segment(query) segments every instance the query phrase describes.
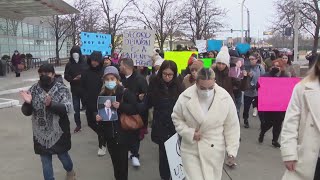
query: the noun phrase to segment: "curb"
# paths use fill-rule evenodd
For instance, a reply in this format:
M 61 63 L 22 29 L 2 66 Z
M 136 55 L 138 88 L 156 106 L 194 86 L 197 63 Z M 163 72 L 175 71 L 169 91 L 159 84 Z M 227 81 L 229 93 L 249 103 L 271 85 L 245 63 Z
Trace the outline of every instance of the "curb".
M 10 99 L 6 99 L 0 98 L 0 109 L 7 108 L 19 105 L 19 101 L 17 100 Z

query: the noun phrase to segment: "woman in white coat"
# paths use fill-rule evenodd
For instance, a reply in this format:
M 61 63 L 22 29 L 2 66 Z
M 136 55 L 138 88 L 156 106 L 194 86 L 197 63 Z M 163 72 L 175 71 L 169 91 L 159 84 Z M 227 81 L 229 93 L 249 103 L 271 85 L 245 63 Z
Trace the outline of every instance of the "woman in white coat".
M 281 137 L 281 151 L 283 160 L 287 169 L 283 178 L 283 180 L 320 180 L 320 162 L 319 158 L 320 142 L 320 112 L 319 108 L 320 104 L 320 57 L 308 76 L 298 84 L 295 88 L 289 104 L 283 126 Z
M 186 175 L 186 180 L 220 180 L 222 175 L 223 166 L 226 150 L 228 157 L 227 164 L 235 165 L 235 158 L 238 152 L 240 135 L 240 128 L 236 108 L 233 100 L 227 91 L 215 84 L 215 75 L 212 69 L 201 69 L 198 73 L 196 84 L 187 89 L 186 91 L 181 94 L 174 108 L 172 118 L 178 134 L 182 137 L 181 148 L 181 155 Z

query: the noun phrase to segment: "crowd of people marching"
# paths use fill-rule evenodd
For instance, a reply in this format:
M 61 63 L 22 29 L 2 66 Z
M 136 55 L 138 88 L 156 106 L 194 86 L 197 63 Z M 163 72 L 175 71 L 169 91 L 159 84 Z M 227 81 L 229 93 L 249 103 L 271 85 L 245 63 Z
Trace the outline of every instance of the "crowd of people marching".
M 161 180 L 171 180 L 171 175 L 164 143 L 177 132 L 181 139 L 181 156 L 187 180 L 206 180 L 221 179 L 223 163 L 232 167 L 236 165 L 236 159 L 240 143 L 240 123 L 242 119 L 244 128 L 249 128 L 250 107 L 254 107 L 252 116 L 258 116 L 261 123 L 261 131 L 257 138 L 259 142 L 263 143 L 265 133 L 273 127 L 273 136 L 272 145 L 277 148 L 281 147 L 279 140 L 283 122 L 285 120 L 282 137 L 282 154 L 288 171 L 285 175 L 284 179 L 308 179 L 319 178 L 320 165 L 317 166 L 320 144 L 317 139 L 320 135 L 313 127 L 320 128 L 320 123 L 314 121 L 319 120 L 319 112 L 316 108 L 320 101 L 319 89 L 320 62 L 317 61 L 309 76 L 296 87 L 287 112 L 264 112 L 258 111 L 258 91 L 259 87 L 258 78 L 263 77 L 279 78 L 284 77 L 295 77 L 296 73 L 287 55 L 275 51 L 266 53 L 251 50 L 245 54 L 239 54 L 236 50 L 223 46 L 219 52 L 209 52 L 200 56 L 214 59 L 211 68 L 205 68 L 202 60 L 193 55 L 188 59 L 188 66 L 183 73 L 179 74 L 177 64 L 173 61 L 163 59 L 163 55 L 158 50 L 154 52 L 152 70 L 144 67 L 135 67 L 133 60 L 129 58 L 123 58 L 115 53 L 112 57 L 102 56 L 101 52 L 95 51 L 90 56 L 84 57 L 81 53 L 80 47 L 76 46 L 71 49 L 69 62 L 65 68 L 64 78 L 71 84 L 71 94 L 63 81 L 62 76 L 56 74 L 53 66 L 49 64 L 42 65 L 38 71 L 40 80 L 27 91 L 19 92 L 24 101 L 22 108 L 23 115 L 32 116 L 33 133 L 35 153 L 40 155 L 45 180 L 53 180 L 52 155 L 57 155 L 67 172 L 66 179 L 72 180 L 76 177 L 71 158 L 68 153 L 71 148 L 71 139 L 69 115 L 73 113 L 76 126 L 73 133 L 79 133 L 82 129 L 80 116 L 81 106 L 85 107 L 88 126 L 97 134 L 98 156 L 103 156 L 109 151 L 114 169 L 114 176 L 116 180 L 128 180 L 128 155 L 133 167 L 140 167 L 140 143 L 148 132 L 148 127 L 151 127 L 151 140 L 159 146 L 159 168 Z M 98 114 L 97 103 L 98 96 L 116 96 L 116 101 L 112 103 L 112 107 L 116 109 L 118 117 L 139 117 L 143 123 L 142 127 L 129 129 L 124 127 L 122 121 L 102 121 L 102 117 Z M 312 157 L 308 154 L 311 146 L 315 151 Z M 302 98 L 305 91 L 309 91 L 306 98 Z M 243 115 L 239 114 L 243 102 Z

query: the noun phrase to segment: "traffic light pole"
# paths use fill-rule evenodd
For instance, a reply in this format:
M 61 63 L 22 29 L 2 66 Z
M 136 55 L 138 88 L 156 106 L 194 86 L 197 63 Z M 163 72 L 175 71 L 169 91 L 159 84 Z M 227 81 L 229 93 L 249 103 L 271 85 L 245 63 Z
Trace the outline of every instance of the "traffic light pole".
M 245 0 L 243 0 L 241 6 L 241 42 L 244 43 L 243 33 L 244 27 L 244 14 L 243 13 Z
M 298 47 L 299 43 L 299 37 L 298 39 L 299 35 L 299 8 L 300 0 L 295 0 L 295 13 L 294 30 L 294 61 L 297 61 L 298 59 L 298 53 L 299 51 Z

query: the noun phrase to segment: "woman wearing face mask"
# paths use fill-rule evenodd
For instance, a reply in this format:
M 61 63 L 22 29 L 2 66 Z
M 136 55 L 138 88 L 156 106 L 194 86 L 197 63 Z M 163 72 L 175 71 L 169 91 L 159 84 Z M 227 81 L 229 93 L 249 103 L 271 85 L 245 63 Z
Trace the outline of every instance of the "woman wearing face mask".
M 11 60 L 12 64 L 12 65 L 14 68 L 16 75 L 16 77 L 20 77 L 21 69 L 18 68 L 18 64 L 19 66 L 22 62 L 22 59 L 19 52 L 16 50 L 15 50 Z
M 239 148 L 240 128 L 236 108 L 234 102 L 229 93 L 215 83 L 215 72 L 211 69 L 201 69 L 198 73 L 196 84 L 183 92 L 180 96 L 173 110 L 172 119 L 179 135 L 182 136 L 181 149 L 181 156 L 187 179 L 192 180 L 221 180 L 223 165 L 226 151 L 228 156 L 227 163 L 229 165 L 235 165 L 235 159 Z
M 183 84 L 186 89 L 192 86 L 196 83 L 197 74 L 199 70 L 203 68 L 203 62 L 200 60 L 196 60 L 198 61 L 194 61 L 189 67 L 191 74 L 189 74 L 184 77 Z
M 264 139 L 265 133 L 272 128 L 273 128 L 273 134 L 272 145 L 277 148 L 281 147 L 278 141 L 280 135 L 282 124 L 283 121 L 285 116 L 285 112 L 263 112 L 259 111 L 259 116 L 261 123 L 261 131 L 259 137 L 259 143 L 263 143 Z M 279 59 L 274 61 L 271 69 L 270 72 L 266 73 L 263 77 L 270 77 L 274 78 L 289 77 L 286 73 L 285 68 L 285 66 L 282 60 L 283 59 Z
M 173 108 L 180 94 L 184 90 L 181 83 L 177 76 L 177 66 L 175 62 L 171 61 L 164 61 L 161 66 L 159 72 L 156 77 L 152 78 L 149 85 L 148 92 L 148 104 L 150 108 L 153 107 L 154 109 L 153 116 L 152 131 L 151 135 L 152 141 L 159 145 L 159 167 L 160 175 L 162 180 L 169 180 L 171 176 L 167 157 L 164 144 L 170 137 L 176 133 L 175 128 L 172 121 L 171 115 L 173 111 Z
M 120 120 L 108 122 L 102 122 L 102 118 L 98 115 L 96 115 L 96 121 L 101 123 L 102 129 L 102 134 L 105 139 L 107 143 L 107 148 L 111 157 L 114 169 L 114 175 L 116 180 L 128 180 L 128 155 L 129 147 L 132 142 L 136 142 L 137 140 L 136 132 L 122 129 Z M 122 113 L 129 115 L 133 115 L 138 114 L 136 96 L 129 91 L 124 89 L 120 84 L 120 79 L 119 72 L 114 66 L 108 66 L 104 71 L 103 79 L 104 83 L 100 96 L 116 96 L 116 102 L 113 102 L 112 105 L 118 111 L 118 117 L 120 117 Z
M 40 155 L 43 169 L 44 180 L 50 180 L 54 179 L 54 176 L 52 162 L 52 155 L 57 155 L 67 173 L 66 180 L 75 180 L 75 174 L 73 170 L 73 163 L 68 152 L 71 148 L 71 143 L 70 124 L 68 116 L 72 111 L 72 102 L 71 95 L 68 88 L 61 82 L 55 78 L 55 71 L 53 65 L 49 64 L 41 65 L 38 71 L 40 78 L 39 82 L 35 84 L 27 91 L 19 92 L 24 102 L 22 107 L 22 111 L 25 116 L 32 116 L 32 123 L 34 147 L 35 153 Z
M 289 59 L 287 55 L 283 55 L 282 58 L 282 60 L 286 69 L 286 72 L 289 77 L 295 77 L 297 76 L 295 71 L 291 63 L 291 61 L 289 61 Z

